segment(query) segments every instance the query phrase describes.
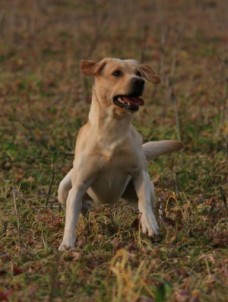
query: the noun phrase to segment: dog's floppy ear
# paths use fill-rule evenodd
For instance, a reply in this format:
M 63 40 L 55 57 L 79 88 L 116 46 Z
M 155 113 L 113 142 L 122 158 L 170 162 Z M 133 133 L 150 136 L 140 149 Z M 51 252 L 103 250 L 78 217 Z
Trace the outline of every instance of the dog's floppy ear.
M 149 81 L 153 83 L 157 84 L 161 82 L 161 79 L 155 71 L 150 65 L 146 64 L 141 64 L 140 66 L 139 64 L 139 69 L 143 76 L 145 78 Z
M 98 62 L 89 60 L 81 60 L 80 64 L 80 68 L 81 72 L 85 75 L 89 75 L 94 76 L 100 72 L 103 68 L 105 66 L 106 62 L 105 60 L 102 60 Z

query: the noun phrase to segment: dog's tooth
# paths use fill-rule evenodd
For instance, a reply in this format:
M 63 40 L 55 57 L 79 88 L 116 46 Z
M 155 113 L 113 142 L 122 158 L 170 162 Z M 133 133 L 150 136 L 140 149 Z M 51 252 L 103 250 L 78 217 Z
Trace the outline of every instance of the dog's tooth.
M 120 97 L 119 96 L 118 101 L 123 104 L 124 104 L 124 100 Z

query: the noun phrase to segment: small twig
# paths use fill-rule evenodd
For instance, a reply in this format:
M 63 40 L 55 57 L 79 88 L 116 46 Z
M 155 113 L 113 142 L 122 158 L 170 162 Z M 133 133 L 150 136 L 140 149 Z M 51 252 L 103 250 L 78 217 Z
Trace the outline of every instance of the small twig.
M 3 221 L 1 229 L 1 233 L 4 234 L 6 233 L 8 225 L 8 222 L 7 221 Z
M 175 192 L 178 199 L 180 198 L 179 187 L 177 174 L 175 171 L 174 175 L 175 187 Z
M 228 161 L 228 137 L 226 137 L 226 157 Z
M 21 241 L 20 230 L 20 226 L 19 213 L 17 207 L 16 196 L 16 192 L 14 186 L 12 190 L 13 198 L 14 205 L 15 211 L 15 213 L 17 221 L 17 225 L 18 241 L 21 248 Z
M 221 118 L 222 122 L 226 121 L 228 116 L 228 77 L 226 71 L 226 66 L 225 61 L 221 58 L 217 56 L 217 59 L 220 64 L 221 72 L 221 80 L 224 84 L 224 89 L 222 101 L 223 99 L 223 101 L 221 113 Z M 219 130 L 219 127 L 218 128 Z
M 52 174 L 51 179 L 49 185 L 49 187 L 46 200 L 45 205 L 46 207 L 49 201 L 50 196 L 52 187 L 53 185 L 55 175 L 54 164 L 52 167 Z M 53 203 L 51 203 L 51 210 L 53 207 Z
M 159 205 L 158 210 L 159 219 L 161 223 L 165 223 L 164 222 L 163 216 L 164 212 L 163 204 L 160 198 L 158 198 Z
M 66 151 L 62 153 L 66 155 L 69 156 L 74 156 L 75 152 L 76 151 Z
M 170 27 L 168 27 L 164 29 L 166 30 L 162 30 L 161 35 L 160 53 L 159 69 L 158 70 L 160 75 L 163 80 L 165 73 L 164 75 L 165 65 L 165 52 L 167 44 L 169 39 L 170 31 Z M 155 86 L 156 88 L 156 85 Z
M 172 91 L 171 96 L 171 98 L 174 104 L 174 110 L 176 125 L 177 134 L 178 140 L 181 140 L 180 129 L 180 124 L 179 120 L 178 109 L 176 97 L 174 91 Z
M 57 275 L 58 275 L 59 258 L 59 254 L 57 253 L 55 256 L 55 265 L 53 265 L 50 274 L 50 290 L 48 300 L 48 302 L 51 302 L 55 300 L 56 295 L 56 291 L 58 287 Z
M 219 188 L 221 196 L 221 198 L 223 201 L 225 207 L 227 210 L 227 199 L 224 191 L 221 185 Z
M 2 30 L 0 32 L 3 33 L 4 33 L 4 24 L 5 16 L 5 12 L 6 11 L 2 10 L 0 12 L 0 25 Z
M 8 119 L 13 122 L 20 124 L 25 130 L 27 130 L 30 136 L 30 137 L 34 138 L 33 129 L 32 125 L 31 124 L 27 124 L 23 121 L 19 118 L 21 117 L 15 115 L 15 113 L 10 114 L 8 115 Z
M 141 55 L 141 57 L 140 62 L 143 63 L 146 61 L 146 52 L 148 48 L 147 41 L 149 30 L 149 26 L 146 24 L 145 23 L 143 27 L 142 40 Z
M 172 59 L 171 74 L 172 79 L 173 78 L 175 74 L 176 68 L 176 62 L 177 64 L 176 55 L 176 49 L 174 49 L 172 55 Z
M 172 101 L 173 103 L 174 114 L 175 116 L 176 125 L 178 140 L 182 139 L 181 138 L 180 131 L 180 125 L 178 112 L 178 108 L 176 96 L 174 90 L 175 79 L 176 65 L 177 61 L 176 60 L 176 50 L 174 49 L 172 57 L 172 62 L 170 75 L 167 79 L 167 101 Z
M 51 208 L 54 209 L 60 210 L 62 208 L 58 207 L 62 205 L 61 204 L 57 204 L 57 201 L 56 204 L 53 204 L 53 202 Z M 44 205 L 45 206 L 36 206 L 33 208 L 38 209 L 44 209 L 48 207 Z
M 104 12 L 101 17 L 100 24 L 97 24 L 96 28 L 95 26 L 96 31 L 94 35 L 94 39 L 91 41 L 90 46 L 87 52 L 86 57 L 86 58 L 90 58 L 94 52 L 97 46 L 100 39 L 101 39 L 102 31 L 105 27 L 105 24 L 108 18 L 108 15 Z

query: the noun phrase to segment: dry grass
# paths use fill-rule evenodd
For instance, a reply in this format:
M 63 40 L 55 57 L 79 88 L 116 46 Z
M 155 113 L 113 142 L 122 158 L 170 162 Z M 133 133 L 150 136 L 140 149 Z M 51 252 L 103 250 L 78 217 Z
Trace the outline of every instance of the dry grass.
M 14 0 L 1 2 L 0 13 L 0 126 L 0 290 L 0 301 L 106 301 L 153 302 L 174 301 L 178 302 L 215 301 L 226 301 L 228 273 L 227 262 L 227 126 L 227 68 L 226 1 L 207 0 L 193 1 L 101 1 L 54 0 L 50 1 Z M 136 115 L 135 124 L 146 140 L 181 138 L 187 147 L 181 154 L 163 157 L 151 163 L 149 169 L 156 186 L 161 234 L 154 242 L 141 235 L 134 223 L 137 214 L 131 206 L 122 202 L 112 208 L 94 205 L 87 220 L 81 218 L 78 229 L 77 246 L 74 251 L 62 253 L 56 252 L 63 233 L 64 214 L 56 200 L 57 185 L 71 165 L 75 134 L 87 118 L 91 89 L 91 80 L 81 77 L 78 67 L 80 58 L 98 59 L 105 56 L 133 58 L 152 64 L 162 76 L 162 86 L 147 89 L 147 105 Z

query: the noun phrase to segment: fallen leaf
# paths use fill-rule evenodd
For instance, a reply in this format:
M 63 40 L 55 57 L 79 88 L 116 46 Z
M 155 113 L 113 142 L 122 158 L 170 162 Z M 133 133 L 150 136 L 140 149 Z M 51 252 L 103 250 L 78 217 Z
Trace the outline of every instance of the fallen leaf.
M 152 302 L 156 301 L 152 298 L 145 296 L 141 296 L 138 298 L 137 299 L 135 302 Z

